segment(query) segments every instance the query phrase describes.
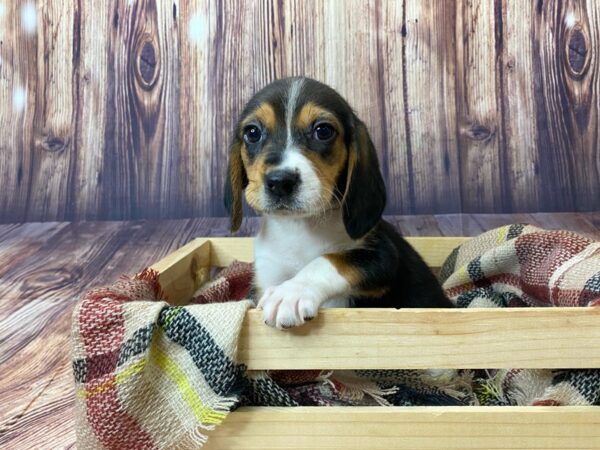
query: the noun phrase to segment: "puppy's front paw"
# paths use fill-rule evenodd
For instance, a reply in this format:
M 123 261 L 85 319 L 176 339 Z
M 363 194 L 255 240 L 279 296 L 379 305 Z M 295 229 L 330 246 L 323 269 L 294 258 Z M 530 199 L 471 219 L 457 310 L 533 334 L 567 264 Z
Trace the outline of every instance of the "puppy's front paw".
M 263 318 L 266 324 L 279 329 L 283 329 L 301 325 L 307 320 L 314 318 L 317 314 L 319 306 L 324 300 L 317 290 L 298 282 L 289 280 L 276 287 L 268 288 L 259 301 L 258 308 L 262 308 L 263 312 Z

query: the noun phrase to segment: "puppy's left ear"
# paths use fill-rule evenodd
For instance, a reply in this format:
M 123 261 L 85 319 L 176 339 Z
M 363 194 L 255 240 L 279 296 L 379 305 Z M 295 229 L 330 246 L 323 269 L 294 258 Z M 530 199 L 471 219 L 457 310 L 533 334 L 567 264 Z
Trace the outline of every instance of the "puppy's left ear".
M 380 221 L 386 202 L 386 196 L 385 185 L 380 170 L 376 152 L 366 127 L 359 119 L 355 117 L 352 139 L 349 150 L 346 188 L 343 200 L 343 218 L 345 227 L 348 234 L 352 239 L 359 239 L 371 230 Z
M 241 148 L 242 144 L 240 140 L 236 138 L 230 148 L 230 157 L 228 167 L 228 171 L 224 188 L 224 204 L 226 209 L 230 216 L 231 224 L 231 231 L 234 232 L 240 228 L 243 216 L 242 199 L 243 190 L 247 186 L 248 181 L 241 154 Z

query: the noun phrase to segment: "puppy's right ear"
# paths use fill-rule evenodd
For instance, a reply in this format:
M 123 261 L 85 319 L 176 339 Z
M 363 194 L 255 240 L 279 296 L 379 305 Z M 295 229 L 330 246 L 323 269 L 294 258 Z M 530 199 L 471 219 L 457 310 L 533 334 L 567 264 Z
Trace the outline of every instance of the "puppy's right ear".
M 243 164 L 241 152 L 242 142 L 236 137 L 230 149 L 230 157 L 228 165 L 228 171 L 224 188 L 224 201 L 225 207 L 230 216 L 231 224 L 231 231 L 234 232 L 240 228 L 243 216 L 242 199 L 243 190 L 247 186 L 248 182 L 247 175 Z

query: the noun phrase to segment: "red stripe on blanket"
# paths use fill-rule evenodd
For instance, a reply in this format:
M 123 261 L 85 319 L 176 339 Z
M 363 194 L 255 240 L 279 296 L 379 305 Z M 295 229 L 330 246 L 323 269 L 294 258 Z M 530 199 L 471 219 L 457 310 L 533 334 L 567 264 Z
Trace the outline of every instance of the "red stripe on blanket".
M 120 450 L 124 449 L 139 450 L 148 450 L 156 448 L 151 438 L 139 425 L 134 418 L 127 414 L 123 409 L 118 397 L 117 387 L 114 376 L 109 377 L 107 389 L 103 392 L 98 393 L 89 397 L 87 401 L 88 420 L 94 430 L 96 438 L 98 438 L 104 447 L 110 450 Z
M 599 307 L 600 307 L 600 297 L 596 298 L 598 299 L 588 302 L 588 306 Z
M 542 231 L 519 236 L 516 240 L 515 246 L 521 269 L 522 286 L 524 294 L 539 300 L 546 300 L 549 304 L 550 294 L 550 279 L 559 267 L 590 244 L 592 240 L 564 231 Z
M 563 404 L 559 402 L 560 401 L 549 399 L 545 400 L 538 400 L 533 402 L 531 406 L 560 406 Z
M 520 280 L 519 275 L 512 274 L 508 273 L 504 273 L 484 278 L 487 280 L 486 286 L 497 284 L 504 284 L 517 287 L 520 287 Z M 445 291 L 447 296 L 452 297 L 463 294 L 464 293 L 473 290 L 474 287 L 480 287 L 471 282 L 448 289 Z
M 123 408 L 119 400 L 114 375 L 117 366 L 119 351 L 125 335 L 125 330 L 123 314 L 123 301 L 97 297 L 93 299 L 86 298 L 82 303 L 79 316 L 79 330 L 83 341 L 86 354 L 87 373 L 86 378 L 86 391 L 92 394 L 87 396 L 86 402 L 87 416 L 98 440 L 108 449 L 150 449 L 154 448 L 152 439 Z M 102 388 L 96 391 L 93 388 L 98 386 L 98 382 L 104 382 Z M 102 374 L 113 373 L 110 377 L 103 379 Z

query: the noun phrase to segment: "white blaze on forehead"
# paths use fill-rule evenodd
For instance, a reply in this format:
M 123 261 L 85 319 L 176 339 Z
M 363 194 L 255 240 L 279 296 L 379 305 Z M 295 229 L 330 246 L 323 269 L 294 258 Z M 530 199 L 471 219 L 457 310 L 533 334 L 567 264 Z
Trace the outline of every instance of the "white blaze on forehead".
M 292 125 L 293 115 L 297 105 L 299 96 L 301 91 L 304 80 L 302 79 L 296 79 L 292 81 L 289 89 L 287 102 L 286 109 L 286 125 L 287 137 L 286 146 L 289 150 L 292 144 Z
M 297 107 L 304 80 L 300 78 L 293 80 L 289 88 L 285 114 L 287 135 L 286 144 L 283 155 L 283 160 L 278 169 L 290 170 L 299 174 L 300 178 L 300 187 L 296 199 L 306 208 L 310 209 L 317 206 L 321 195 L 321 182 L 310 160 L 303 155 L 300 150 L 294 145 L 292 133 L 292 126 L 294 113 Z

